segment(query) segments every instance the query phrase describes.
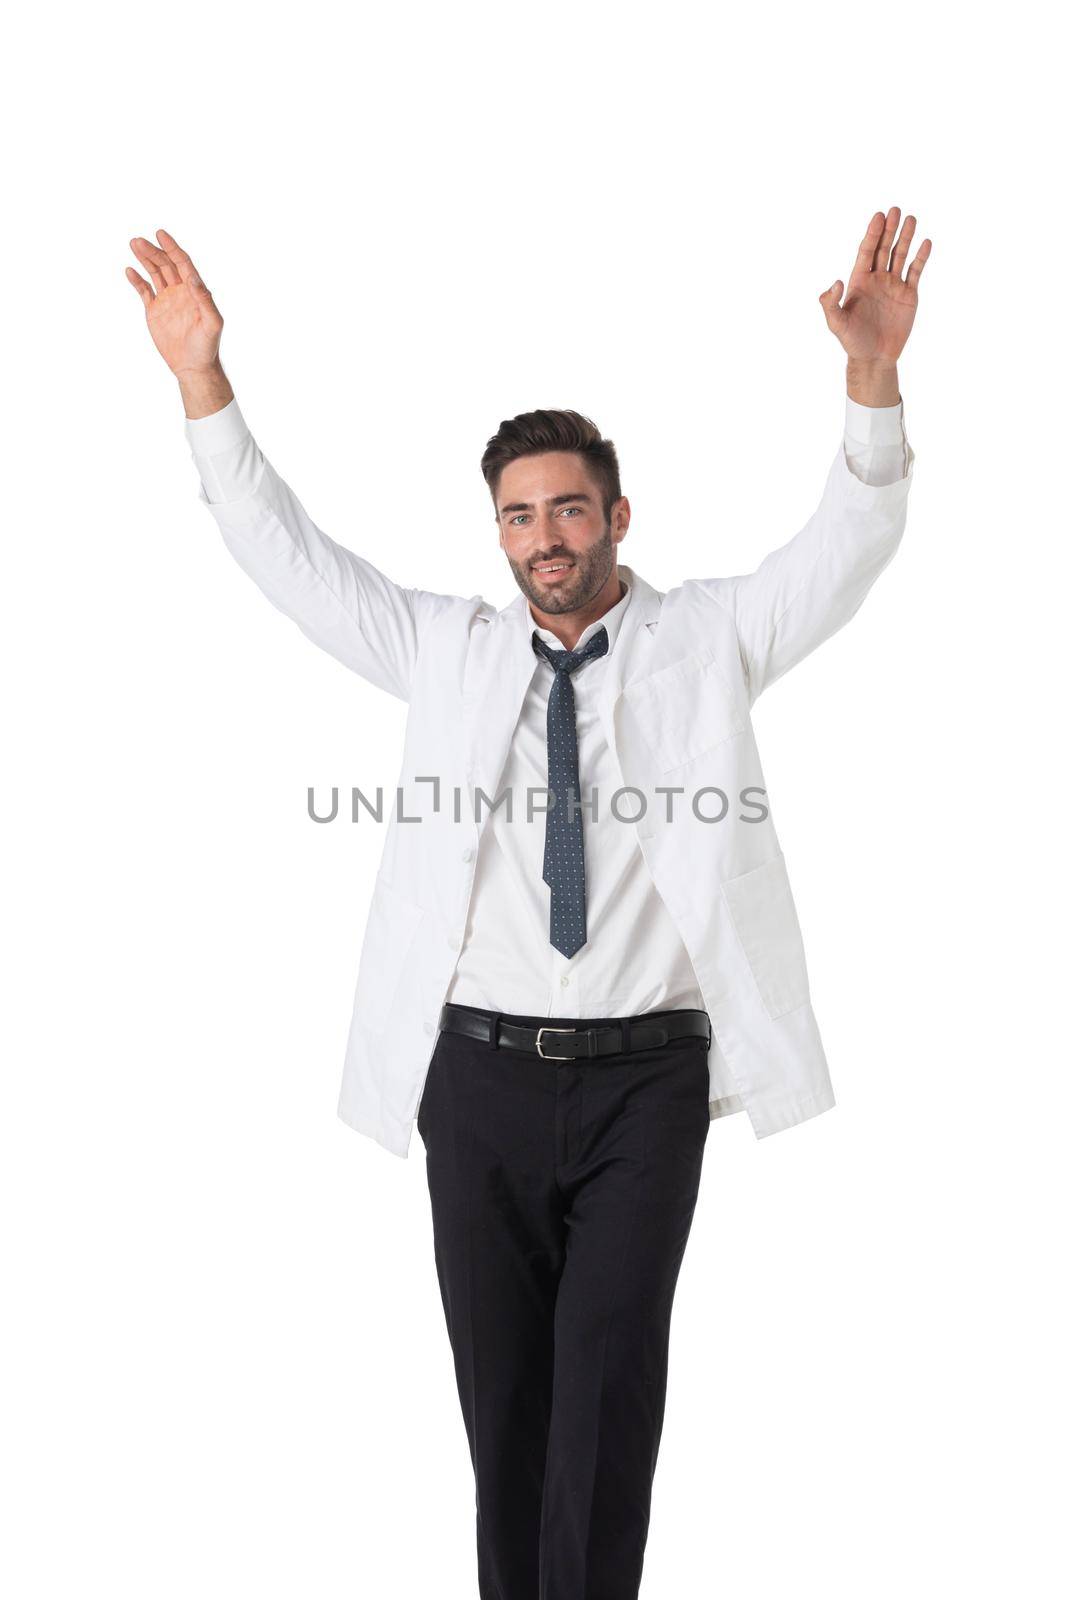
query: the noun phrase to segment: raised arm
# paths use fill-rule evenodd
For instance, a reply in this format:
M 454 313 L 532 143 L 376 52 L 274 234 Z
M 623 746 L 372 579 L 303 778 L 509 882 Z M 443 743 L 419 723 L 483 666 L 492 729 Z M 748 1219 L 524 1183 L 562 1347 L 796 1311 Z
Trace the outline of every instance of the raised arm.
M 271 466 L 247 428 L 219 356 L 223 319 L 189 256 L 165 230 L 157 230 L 158 246 L 142 238 L 131 239 L 131 248 L 152 279 L 151 285 L 130 266 L 125 271 L 144 303 L 149 330 L 159 352 L 177 378 L 185 407 L 187 436 L 201 480 L 200 497 L 214 516 L 228 549 L 276 607 L 295 621 L 309 638 L 368 681 L 407 701 L 420 641 L 434 619 L 452 606 L 469 604 L 460 598 L 399 586 L 366 560 L 333 541 L 315 525 L 294 493 Z
M 738 576 L 694 581 L 707 596 L 728 609 L 733 617 L 751 700 L 848 621 L 895 552 L 903 534 L 914 453 L 903 431 L 903 407 L 898 384 L 897 361 L 911 330 L 917 307 L 917 283 L 933 245 L 925 239 L 906 274 L 904 267 L 916 220 L 909 215 L 894 245 L 901 210 L 894 206 L 887 214 L 875 213 L 862 240 L 843 303 L 841 279 L 819 297 L 827 323 L 847 354 L 845 435 L 833 459 L 818 506 L 799 532 L 764 559 L 755 571 Z

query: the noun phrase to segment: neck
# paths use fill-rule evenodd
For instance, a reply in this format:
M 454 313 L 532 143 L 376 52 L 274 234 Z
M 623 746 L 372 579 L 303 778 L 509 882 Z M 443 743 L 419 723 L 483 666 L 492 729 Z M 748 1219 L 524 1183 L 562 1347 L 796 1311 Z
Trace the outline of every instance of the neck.
M 536 624 L 550 631 L 559 639 L 566 649 L 573 649 L 584 630 L 601 617 L 622 599 L 626 587 L 619 577 L 617 569 L 613 569 L 612 574 L 594 600 L 581 609 L 561 614 L 544 613 L 530 601 L 530 610 Z

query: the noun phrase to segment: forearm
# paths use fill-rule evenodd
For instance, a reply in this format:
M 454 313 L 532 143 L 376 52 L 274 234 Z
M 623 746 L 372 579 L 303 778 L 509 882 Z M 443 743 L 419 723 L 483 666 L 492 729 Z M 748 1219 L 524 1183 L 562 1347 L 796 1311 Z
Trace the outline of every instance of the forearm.
M 846 385 L 848 397 L 859 403 L 871 407 L 885 407 L 897 404 L 901 400 L 896 362 L 867 362 L 848 359 L 846 370 Z
M 187 418 L 191 420 L 209 416 L 226 406 L 234 397 L 234 392 L 220 362 L 216 361 L 209 367 L 180 371 L 176 374 Z
M 752 700 L 852 617 L 876 577 L 892 557 L 903 533 L 914 453 L 903 430 L 902 403 L 871 408 L 849 395 L 846 400 L 846 428 L 814 514 L 794 537 L 765 557 L 756 571 L 728 578 L 697 580 L 697 585 L 732 614 Z
M 235 397 L 200 417 L 186 416 L 184 430 L 202 483 L 202 496 L 208 504 L 217 505 L 240 501 L 255 493 L 261 484 L 265 466 L 263 454 L 248 428 Z
M 453 598 L 404 587 L 392 581 L 372 564 L 329 538 L 313 521 L 298 498 L 268 462 L 247 425 L 235 397 L 206 415 L 186 418 L 184 429 L 201 481 L 200 498 L 214 516 L 229 552 L 278 610 L 292 619 L 311 640 L 369 681 L 401 699 L 407 700 L 417 655 L 419 626 L 428 626 Z M 207 387 L 207 396 L 221 399 L 222 391 Z
M 912 454 L 905 434 L 902 399 L 894 405 L 871 407 L 857 402 L 849 395 L 845 403 L 844 450 L 846 463 L 851 474 L 864 483 L 873 486 L 885 486 L 908 474 Z

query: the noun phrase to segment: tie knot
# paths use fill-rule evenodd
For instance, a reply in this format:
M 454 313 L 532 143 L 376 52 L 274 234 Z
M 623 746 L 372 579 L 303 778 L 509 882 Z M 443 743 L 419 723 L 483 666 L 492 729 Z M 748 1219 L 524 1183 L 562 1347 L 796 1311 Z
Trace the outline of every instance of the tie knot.
M 552 666 L 555 672 L 571 673 L 587 661 L 603 655 L 607 652 L 609 645 L 607 630 L 601 626 L 584 645 L 575 650 L 556 649 L 551 646 L 536 633 L 531 636 L 534 649 Z

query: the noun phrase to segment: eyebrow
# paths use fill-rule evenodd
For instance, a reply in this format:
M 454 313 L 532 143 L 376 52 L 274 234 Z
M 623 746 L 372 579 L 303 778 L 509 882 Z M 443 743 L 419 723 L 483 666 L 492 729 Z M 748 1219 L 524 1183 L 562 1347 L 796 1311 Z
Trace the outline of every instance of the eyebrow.
M 551 507 L 557 506 L 569 502 L 578 502 L 591 503 L 591 497 L 585 493 L 572 493 L 558 495 L 550 498 L 546 503 Z M 533 509 L 532 504 L 524 502 L 512 502 L 502 507 L 500 514 L 505 515 L 514 511 L 528 511 Z

